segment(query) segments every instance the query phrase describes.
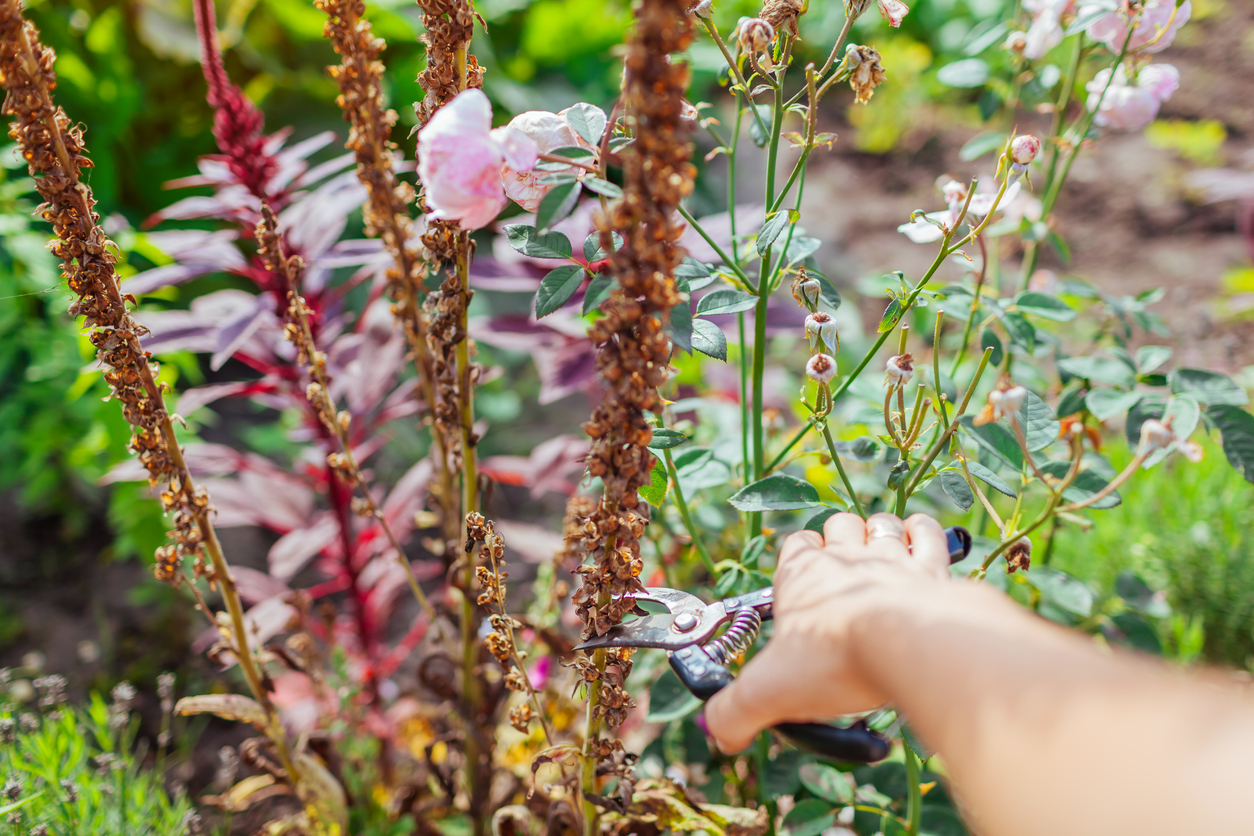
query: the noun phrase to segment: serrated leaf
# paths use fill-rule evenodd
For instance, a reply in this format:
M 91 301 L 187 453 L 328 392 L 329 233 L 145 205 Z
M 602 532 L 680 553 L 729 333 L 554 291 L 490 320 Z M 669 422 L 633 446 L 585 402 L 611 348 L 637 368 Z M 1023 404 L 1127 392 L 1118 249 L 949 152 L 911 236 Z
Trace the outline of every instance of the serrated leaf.
M 555 186 L 548 191 L 541 200 L 536 213 L 536 230 L 542 230 L 548 229 L 568 216 L 578 201 L 581 191 L 580 183 L 572 182 Z
M 816 238 L 803 236 L 794 238 L 788 246 L 785 255 L 785 263 L 791 265 L 799 263 L 814 254 L 821 246 L 821 241 Z
M 1030 353 L 1035 350 L 1036 340 L 1036 329 L 1022 314 L 1011 312 L 1003 315 L 1002 321 L 1012 341 Z
M 251 698 L 235 694 L 211 694 L 185 697 L 179 700 L 175 707 L 175 713 L 182 715 L 202 714 L 207 713 L 229 720 L 248 723 L 261 730 L 265 730 L 269 723 L 268 715 L 261 705 Z
M 586 315 L 595 310 L 610 296 L 615 286 L 615 279 L 610 275 L 598 273 L 592 277 L 585 292 L 582 308 L 582 314 Z
M 837 508 L 824 508 L 808 518 L 803 529 L 823 533 L 823 526 L 827 519 L 841 510 Z
M 583 246 L 583 253 L 586 260 L 590 263 L 606 259 L 609 255 L 600 245 L 600 233 L 594 232 L 585 239 Z M 624 239 L 616 232 L 611 233 L 614 251 L 621 249 Z
M 901 302 L 897 298 L 893 298 L 882 315 L 881 320 L 877 329 L 877 333 L 886 333 L 891 331 L 901 319 L 904 314 Z
M 660 459 L 655 461 L 654 465 L 650 472 L 650 484 L 641 487 L 638 491 L 639 496 L 644 499 L 650 505 L 657 508 L 661 507 L 669 488 L 669 478 L 664 464 Z
M 616 199 L 622 197 L 623 191 L 621 187 L 607 180 L 593 176 L 588 176 L 583 179 L 583 185 L 593 192 L 612 199 Z
M 1126 364 L 1113 358 L 1086 356 L 1058 359 L 1057 364 L 1059 369 L 1073 376 L 1093 381 L 1105 383 L 1127 389 L 1131 389 L 1135 382 L 1134 372 Z
M 728 502 L 740 511 L 747 512 L 798 510 L 815 507 L 820 504 L 818 492 L 810 483 L 788 474 L 777 473 L 746 486 L 731 497 Z
M 770 140 L 769 132 L 771 126 L 773 113 L 772 108 L 767 105 L 754 105 L 759 118 L 749 117 L 750 138 L 757 148 L 765 148 Z
M 1061 571 L 1048 567 L 1040 567 L 1031 571 L 1027 576 L 1029 581 L 1040 591 L 1042 598 L 1068 612 L 1081 617 L 1087 617 L 1091 614 L 1095 597 L 1092 591 L 1081 581 Z
M 802 765 L 799 771 L 802 784 L 817 797 L 835 804 L 851 804 L 854 799 L 854 789 L 846 774 L 827 764 L 814 762 Z
M 850 440 L 839 440 L 835 442 L 834 446 L 838 454 L 844 458 L 863 463 L 875 461 L 880 455 L 882 448 L 880 443 L 870 436 L 863 436 Z
M 999 367 L 1004 357 L 1004 348 L 1001 340 L 994 330 L 990 327 L 986 326 L 981 332 L 980 341 L 980 346 L 982 352 L 990 348 L 993 349 L 989 360 L 989 364 L 994 367 Z
M 1049 320 L 1061 322 L 1070 321 L 1078 315 L 1075 309 L 1057 297 L 1044 293 L 1031 291 L 1022 293 L 1015 297 L 1014 304 L 1022 311 Z
M 1044 449 L 1057 440 L 1062 427 L 1052 409 L 1040 398 L 1029 390 L 1020 411 L 1018 419 L 1023 428 L 1027 449 L 1031 452 L 1036 452 Z
M 685 299 L 674 306 L 670 309 L 668 321 L 668 329 L 674 344 L 677 348 L 689 353 L 693 351 L 692 341 L 693 337 L 693 319 L 691 302 Z
M 1114 389 L 1103 388 L 1091 390 L 1085 398 L 1085 404 L 1089 411 L 1101 421 L 1105 421 L 1125 413 L 1141 400 L 1144 393 L 1135 391 L 1131 392 L 1125 392 Z
M 1135 355 L 1137 367 L 1143 375 L 1154 371 L 1159 368 L 1171 358 L 1173 351 L 1170 347 L 1157 345 L 1148 345 L 1138 348 Z
M 680 266 L 675 269 L 675 278 L 703 278 L 711 275 L 711 270 L 709 266 L 702 262 L 690 256 L 685 256 Z
M 702 705 L 701 701 L 686 688 L 674 671 L 668 668 L 664 670 L 649 692 L 649 709 L 646 722 L 670 723 L 683 718 L 696 711 Z
M 834 310 L 839 309 L 842 303 L 842 299 L 839 292 L 829 278 L 825 275 L 815 270 L 808 270 L 807 272 L 810 277 L 816 279 L 820 284 L 820 296 Z
M 1171 425 L 1172 430 L 1181 438 L 1186 439 L 1195 431 L 1200 419 L 1200 408 L 1198 402 L 1192 395 L 1182 394 L 1173 397 L 1169 400 L 1163 414 L 1165 419 L 1168 415 L 1172 418 Z
M 968 460 L 967 466 L 973 476 L 989 485 L 993 489 L 1007 496 L 1014 498 L 1017 494 L 1010 485 L 991 469 L 974 460 Z
M 752 294 L 732 289 L 720 289 L 712 292 L 702 297 L 698 302 L 696 312 L 697 316 L 705 316 L 731 314 L 749 310 L 755 307 L 758 302 L 758 298 Z
M 979 58 L 968 58 L 947 64 L 937 72 L 937 80 L 950 87 L 963 88 L 973 88 L 982 86 L 989 79 L 990 69 L 987 62 Z
M 576 265 L 564 265 L 551 271 L 543 278 L 537 291 L 535 308 L 537 318 L 542 318 L 561 308 L 574 294 L 584 282 L 585 272 L 583 267 Z
M 1232 405 L 1218 404 L 1210 407 L 1207 411 L 1207 416 L 1221 433 L 1224 452 L 1230 464 L 1250 482 L 1254 482 L 1254 416 L 1244 410 Z
M 943 491 L 961 510 L 966 511 L 970 509 L 975 501 L 975 497 L 964 477 L 961 473 L 951 469 L 941 470 L 938 477 Z
M 1063 499 L 1068 502 L 1084 501 L 1104 488 L 1109 482 L 1093 470 L 1085 470 L 1078 474 L 1072 484 L 1063 493 Z M 1065 478 L 1072 462 L 1064 460 L 1052 460 L 1040 463 L 1040 469 L 1047 475 L 1061 479 Z M 1122 501 L 1121 495 L 1116 491 L 1088 507 L 1098 510 L 1108 509 L 1120 505 Z
M 836 815 L 829 802 L 819 799 L 806 799 L 797 803 L 784 818 L 780 832 L 781 836 L 817 836 L 834 826 Z
M 575 131 L 578 135 L 591 145 L 598 146 L 604 134 L 608 121 L 605 112 L 600 108 L 587 103 L 580 102 L 567 109 L 564 115 L 567 122 Z
M 983 447 L 1017 472 L 1021 471 L 1024 465 L 1023 453 L 1013 432 L 999 424 L 993 423 L 978 426 L 974 424 L 972 416 L 964 416 L 960 421 L 961 426 Z
M 1200 403 L 1209 405 L 1220 404 L 1239 406 L 1246 405 L 1249 401 L 1246 391 L 1224 374 L 1207 370 L 1186 368 L 1172 371 L 1168 377 L 1171 392 L 1175 394 L 1188 393 Z
M 539 233 L 534 227 L 524 224 L 513 224 L 505 227 L 507 242 L 517 251 L 530 257 L 565 259 L 572 255 L 572 246 L 568 238 L 560 232 Z
M 700 319 L 693 319 L 692 324 L 692 346 L 694 350 L 721 361 L 727 361 L 727 342 L 726 337 L 718 326 L 708 320 Z
M 781 211 L 768 218 L 759 231 L 756 240 L 756 250 L 759 256 L 765 256 L 781 233 L 788 226 L 790 219 L 788 213 Z

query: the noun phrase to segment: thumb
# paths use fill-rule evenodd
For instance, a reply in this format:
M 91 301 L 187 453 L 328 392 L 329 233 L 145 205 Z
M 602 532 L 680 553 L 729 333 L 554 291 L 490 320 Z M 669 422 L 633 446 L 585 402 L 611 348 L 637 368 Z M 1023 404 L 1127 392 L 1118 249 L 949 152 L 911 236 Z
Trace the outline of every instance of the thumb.
M 762 730 L 786 720 L 801 721 L 815 719 L 804 707 L 808 700 L 803 680 L 806 667 L 803 659 L 794 657 L 790 644 L 774 640 L 744 666 L 737 678 L 708 701 L 705 710 L 706 725 L 721 750 L 726 753 L 738 752 L 746 748 Z

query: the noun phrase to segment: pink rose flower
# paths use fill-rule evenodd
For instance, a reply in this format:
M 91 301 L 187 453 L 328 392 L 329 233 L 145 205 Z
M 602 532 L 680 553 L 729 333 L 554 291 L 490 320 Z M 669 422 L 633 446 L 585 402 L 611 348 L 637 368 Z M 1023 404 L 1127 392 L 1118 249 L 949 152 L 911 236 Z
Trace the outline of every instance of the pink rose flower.
M 1031 60 L 1038 60 L 1063 41 L 1064 33 L 1062 19 L 1064 15 L 1074 11 L 1075 0 L 1024 0 L 1023 8 L 1034 15 L 1033 21 L 1026 34 L 1024 42 L 1023 55 Z
M 877 0 L 880 12 L 885 20 L 889 22 L 890 26 L 895 28 L 900 26 L 904 17 L 909 12 L 909 7 L 901 0 Z
M 526 170 L 534 166 L 539 152 L 529 137 L 507 126 L 493 130 L 491 105 L 486 95 L 479 89 L 469 89 L 461 93 L 436 113 L 418 135 L 419 174 L 431 220 L 456 220 L 465 230 L 479 229 L 491 223 L 507 203 L 502 181 L 502 167 L 507 164 L 515 171 Z
M 1176 9 L 1174 0 L 1146 0 L 1144 7 L 1136 23 L 1129 46 L 1129 51 L 1144 49 L 1147 53 L 1157 53 L 1170 46 L 1179 30 L 1190 18 L 1192 9 L 1191 0 L 1186 0 Z M 1086 30 L 1090 38 L 1105 44 L 1112 52 L 1119 52 L 1128 36 L 1131 14 L 1128 8 L 1128 0 L 1122 0 L 1120 9 L 1099 17 Z M 1093 6 L 1081 7 L 1079 14 L 1083 16 L 1087 10 L 1097 8 Z
M 1098 106 L 1098 99 L 1102 96 L 1100 106 L 1094 121 L 1097 126 L 1131 131 L 1143 129 L 1155 119 L 1162 103 L 1174 93 L 1179 84 L 1179 71 L 1171 64 L 1154 64 L 1141 69 L 1134 80 L 1129 80 L 1123 66 L 1119 67 L 1103 98 L 1102 93 L 1111 77 L 1111 69 L 1101 70 L 1086 87 L 1089 92 L 1087 107 L 1092 109 Z
M 595 152 L 595 149 L 580 137 L 564 118 L 566 110 L 558 114 L 542 111 L 529 111 L 518 115 L 506 126 L 531 140 L 542 155 L 562 146 L 581 146 Z M 539 182 L 541 178 L 558 172 L 547 171 L 541 172 L 534 171 L 534 161 L 524 168 L 516 168 L 507 160 L 502 172 L 505 194 L 529 212 L 535 212 L 543 198 L 553 186 Z M 579 174 L 581 169 L 572 166 L 567 169 L 570 173 Z

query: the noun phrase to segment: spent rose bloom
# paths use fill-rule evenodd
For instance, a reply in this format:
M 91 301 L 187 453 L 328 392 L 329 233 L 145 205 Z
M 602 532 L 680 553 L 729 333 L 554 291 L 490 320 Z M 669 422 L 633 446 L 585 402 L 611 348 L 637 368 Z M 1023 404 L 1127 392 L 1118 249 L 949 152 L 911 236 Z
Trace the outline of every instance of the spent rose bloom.
M 510 121 L 507 126 L 530 139 L 541 154 L 550 152 L 556 148 L 566 146 L 582 146 L 595 154 L 595 149 L 579 136 L 564 118 L 566 111 L 556 114 L 544 111 L 529 111 L 520 114 Z M 501 172 L 505 194 L 529 212 L 535 212 L 543 198 L 553 186 L 539 182 L 542 178 L 558 172 L 534 171 L 534 163 L 523 168 L 516 168 L 507 160 Z M 581 170 L 573 165 L 564 171 L 577 175 Z
M 1056 46 L 1062 42 L 1064 35 L 1063 16 L 1075 11 L 1075 0 L 1023 0 L 1023 8 L 1033 15 L 1033 21 L 1024 38 L 1022 54 L 1029 59 L 1038 60 Z
M 1100 107 L 1094 121 L 1096 125 L 1117 130 L 1140 130 L 1152 122 L 1157 115 L 1160 107 L 1176 90 L 1179 84 L 1179 71 L 1171 64 L 1155 64 L 1143 67 L 1131 81 L 1122 65 L 1116 71 L 1112 81 L 1110 68 L 1100 71 L 1086 87 L 1089 93 L 1087 108 L 1096 108 L 1100 98 Z M 1110 86 L 1103 98 L 1102 93 L 1109 82 Z
M 880 11 L 883 17 L 891 26 L 895 28 L 900 26 L 905 16 L 909 11 L 909 7 L 901 0 L 877 0 Z
M 468 89 L 438 110 L 418 135 L 419 174 L 431 220 L 456 220 L 466 230 L 480 229 L 490 223 L 507 204 L 502 181 L 502 167 L 507 163 L 514 170 L 526 170 L 535 165 L 538 152 L 536 144 L 524 134 L 508 127 L 491 129 L 492 109 L 487 96 L 479 89 Z
M 819 383 L 824 384 L 828 383 L 835 378 L 838 369 L 835 360 L 829 355 L 820 353 L 811 357 L 807 364 L 806 370 L 809 377 Z
M 1177 10 L 1174 0 L 1145 0 L 1144 6 L 1136 23 L 1129 46 L 1129 51 L 1143 50 L 1150 53 L 1160 52 L 1170 46 L 1179 30 L 1190 19 L 1192 10 L 1191 0 L 1184 0 Z M 1131 17 L 1128 0 L 1121 0 L 1119 9 L 1097 18 L 1086 30 L 1089 37 L 1104 44 L 1113 52 L 1119 52 L 1128 36 Z M 1091 4 L 1080 7 L 1079 15 L 1083 16 L 1090 11 L 1095 11 L 1100 7 Z
M 930 243 L 943 239 L 946 229 L 953 229 L 957 223 L 967 198 L 968 188 L 967 184 L 951 180 L 942 187 L 942 193 L 948 206 L 947 210 L 916 216 L 909 222 L 899 226 L 897 230 L 916 243 Z M 992 211 L 999 187 L 993 178 L 982 178 L 976 193 L 971 199 L 967 212 L 968 216 L 980 218 L 988 215 Z M 999 208 L 1011 203 L 1021 193 L 1021 184 L 1017 181 L 1010 184 L 1002 198 Z

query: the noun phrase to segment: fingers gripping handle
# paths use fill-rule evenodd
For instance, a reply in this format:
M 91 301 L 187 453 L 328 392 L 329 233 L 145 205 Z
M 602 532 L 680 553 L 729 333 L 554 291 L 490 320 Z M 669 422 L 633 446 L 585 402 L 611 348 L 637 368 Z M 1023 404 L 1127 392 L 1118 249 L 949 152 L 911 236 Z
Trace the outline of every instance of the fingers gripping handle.
M 825 724 L 785 722 L 772 728 L 795 745 L 826 757 L 848 762 L 871 762 L 882 760 L 889 753 L 889 742 L 860 722 L 848 728 L 841 728 Z M 707 700 L 732 682 L 734 677 L 726 667 L 715 662 L 698 646 L 690 646 L 671 654 L 670 663 L 681 681 L 691 692 L 703 700 Z

